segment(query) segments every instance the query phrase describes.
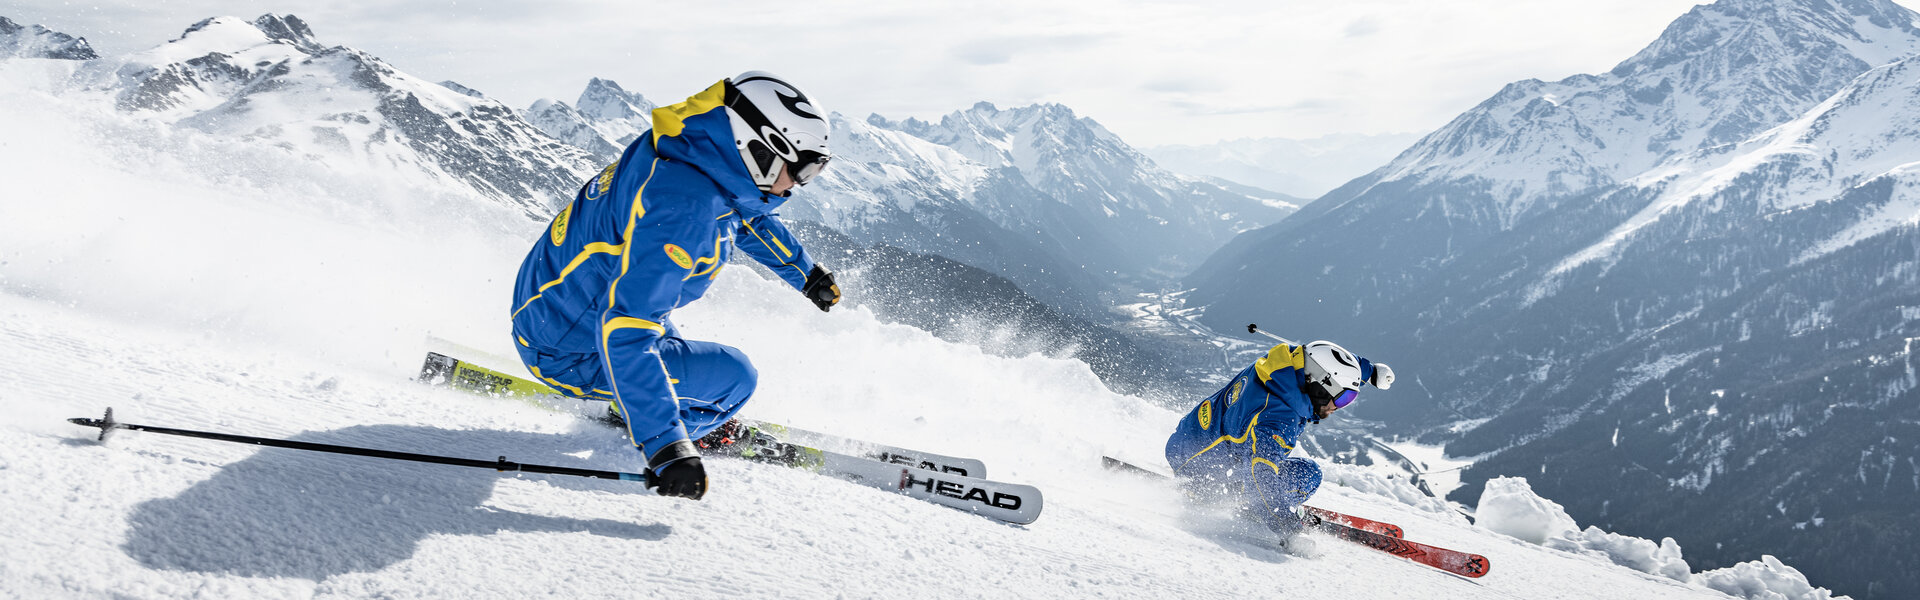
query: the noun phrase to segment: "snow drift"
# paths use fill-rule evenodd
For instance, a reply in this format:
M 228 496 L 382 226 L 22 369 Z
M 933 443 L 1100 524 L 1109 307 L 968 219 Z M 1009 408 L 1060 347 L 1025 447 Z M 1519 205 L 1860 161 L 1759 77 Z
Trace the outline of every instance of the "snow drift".
M 1835 597 L 1829 590 L 1812 586 L 1801 573 L 1770 555 L 1722 569 L 1691 573 L 1678 544 L 1670 536 L 1656 543 L 1646 539 L 1604 531 L 1592 525 L 1581 531 L 1559 504 L 1534 494 L 1525 478 L 1504 477 L 1490 480 L 1478 505 L 1479 524 L 1489 530 L 1555 549 L 1609 561 L 1634 570 L 1704 587 L 1751 600 L 1829 600 Z

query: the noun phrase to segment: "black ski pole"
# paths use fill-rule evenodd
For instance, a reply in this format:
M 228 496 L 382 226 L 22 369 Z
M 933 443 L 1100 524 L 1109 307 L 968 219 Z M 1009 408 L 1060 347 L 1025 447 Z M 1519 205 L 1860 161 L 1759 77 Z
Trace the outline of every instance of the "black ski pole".
M 517 463 L 508 461 L 503 455 L 495 461 L 467 459 L 307 442 L 121 423 L 114 420 L 112 410 L 109 406 L 103 419 L 69 418 L 70 423 L 101 429 L 99 440 L 104 442 L 111 432 L 122 429 L 256 445 L 407 461 L 493 469 L 497 471 L 514 471 L 643 482 L 651 488 L 651 474 L 633 473 Z
M 1249 333 L 1257 333 L 1289 345 L 1299 345 L 1289 340 L 1257 328 L 1257 324 L 1250 324 L 1246 325 Z

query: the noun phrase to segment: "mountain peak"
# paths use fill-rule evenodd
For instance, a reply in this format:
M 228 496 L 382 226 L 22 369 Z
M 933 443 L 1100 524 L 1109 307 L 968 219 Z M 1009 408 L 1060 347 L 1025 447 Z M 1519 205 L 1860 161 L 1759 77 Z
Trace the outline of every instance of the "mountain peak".
M 638 126 L 640 130 L 644 130 L 655 105 L 640 94 L 626 91 L 614 81 L 595 77 L 591 79 L 576 101 L 575 106 L 580 113 L 595 121 L 624 121 Z
M 618 83 L 612 80 L 604 79 L 593 77 L 588 84 L 587 89 L 591 90 L 595 88 L 609 88 L 613 91 L 623 94 L 627 93 Z
M 286 42 L 311 52 L 316 52 L 324 48 L 313 39 L 314 34 L 306 22 L 293 15 L 275 15 L 268 13 L 257 18 L 251 23 L 259 29 L 270 39 Z
M 1884 38 L 1920 36 L 1915 13 L 1888 0 L 1720 0 L 1716 3 L 1697 6 L 1670 24 L 1654 42 L 1613 69 L 1612 75 L 1627 77 L 1720 52 L 1755 58 L 1778 47 L 1807 53 L 1808 48 L 1836 44 L 1873 66 L 1890 62 L 1912 51 L 1900 40 Z
M 90 60 L 98 58 L 97 54 L 83 38 L 78 38 L 37 25 L 25 26 L 0 16 L 0 58 L 14 57 L 77 60 Z

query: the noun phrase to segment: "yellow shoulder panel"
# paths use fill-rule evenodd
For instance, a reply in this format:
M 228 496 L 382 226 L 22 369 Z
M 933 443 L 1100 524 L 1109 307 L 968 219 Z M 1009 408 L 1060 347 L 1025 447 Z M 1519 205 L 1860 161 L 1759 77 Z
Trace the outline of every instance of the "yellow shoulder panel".
M 1271 381 L 1271 373 L 1287 368 L 1304 369 L 1304 358 L 1303 347 L 1284 344 L 1274 346 L 1267 355 L 1257 360 L 1255 364 L 1256 373 L 1263 383 Z
M 684 129 L 684 120 L 705 113 L 722 106 L 724 99 L 725 81 L 723 80 L 680 103 L 654 109 L 652 113 L 654 140 L 656 144 L 661 137 L 679 135 Z

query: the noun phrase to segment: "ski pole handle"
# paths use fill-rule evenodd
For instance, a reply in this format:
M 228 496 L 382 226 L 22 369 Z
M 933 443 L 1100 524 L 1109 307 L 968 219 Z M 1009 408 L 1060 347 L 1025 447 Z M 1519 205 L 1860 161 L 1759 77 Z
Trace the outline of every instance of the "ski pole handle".
M 1267 337 L 1288 345 L 1299 345 L 1294 342 L 1260 329 L 1254 324 L 1251 323 L 1246 326 L 1249 333 L 1256 333 Z

